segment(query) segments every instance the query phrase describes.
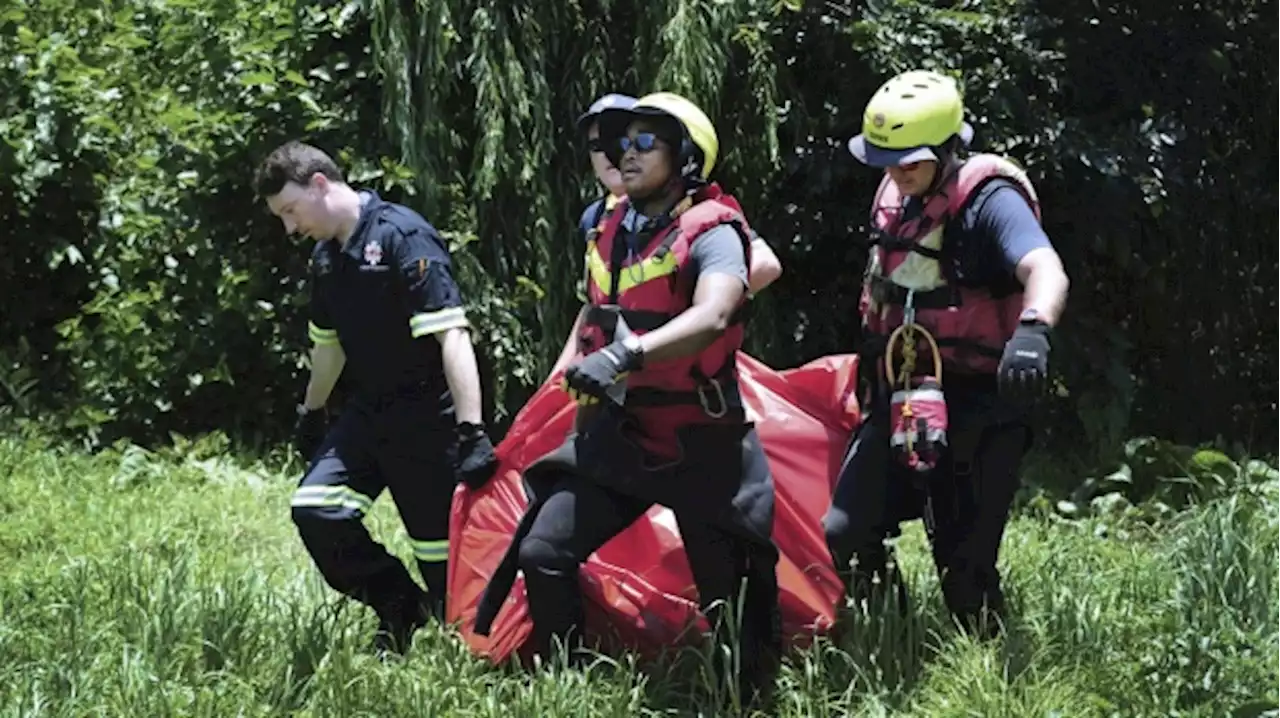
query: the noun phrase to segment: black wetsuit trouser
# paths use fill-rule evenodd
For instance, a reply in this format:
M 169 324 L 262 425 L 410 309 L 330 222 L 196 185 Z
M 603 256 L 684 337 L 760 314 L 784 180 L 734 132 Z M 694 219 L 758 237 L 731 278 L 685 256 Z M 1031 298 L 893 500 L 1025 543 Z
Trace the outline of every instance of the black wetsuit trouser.
M 588 429 L 530 467 L 525 478 L 534 499 L 513 544 L 516 559 L 525 576 L 535 650 L 547 657 L 553 640 L 570 648 L 581 645 L 584 617 L 578 570 L 587 557 L 643 515 L 655 502 L 673 509 L 699 595 L 699 602 L 714 629 L 724 615 L 724 605 L 744 601 L 738 635 L 743 669 L 737 682 L 747 700 L 757 690 L 767 694 L 780 658 L 781 629 L 776 571 L 778 552 L 772 540 L 774 493 L 772 477 L 754 426 L 746 422 L 692 427 L 682 434 L 683 459 L 654 471 L 641 466 L 656 460 L 638 451 L 607 412 Z M 482 603 L 478 626 L 484 625 L 485 604 L 496 606 L 506 594 L 505 580 L 496 579 Z
M 1005 606 L 997 566 L 998 552 L 1011 505 L 1019 484 L 1019 466 L 1030 441 L 1030 429 L 1025 417 L 1002 406 L 992 391 L 968 392 L 953 390 L 948 392 L 949 445 L 936 469 L 919 476 L 894 462 L 890 454 L 887 404 L 874 406 L 850 444 L 824 525 L 827 542 L 837 569 L 856 600 L 872 599 L 875 578 L 905 605 L 905 587 L 892 562 L 884 539 L 900 535 L 900 522 L 923 517 L 947 608 L 963 625 L 974 626 L 984 607 L 1000 616 Z

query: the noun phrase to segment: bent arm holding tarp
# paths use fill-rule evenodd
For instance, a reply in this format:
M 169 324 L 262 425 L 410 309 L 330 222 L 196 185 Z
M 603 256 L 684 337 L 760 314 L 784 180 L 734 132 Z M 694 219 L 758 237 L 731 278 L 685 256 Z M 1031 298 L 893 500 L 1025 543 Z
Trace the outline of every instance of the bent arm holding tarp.
M 700 236 L 693 245 L 693 258 L 697 274 L 691 306 L 666 324 L 642 336 L 640 342 L 647 362 L 658 362 L 690 356 L 701 352 L 725 332 L 748 290 L 748 276 L 746 254 L 742 240 L 734 229 L 723 225 Z
M 567 336 L 562 351 L 549 372 L 548 376 L 544 379 L 544 383 L 569 364 L 578 351 L 578 334 L 581 330 L 586 308 L 581 307 Z

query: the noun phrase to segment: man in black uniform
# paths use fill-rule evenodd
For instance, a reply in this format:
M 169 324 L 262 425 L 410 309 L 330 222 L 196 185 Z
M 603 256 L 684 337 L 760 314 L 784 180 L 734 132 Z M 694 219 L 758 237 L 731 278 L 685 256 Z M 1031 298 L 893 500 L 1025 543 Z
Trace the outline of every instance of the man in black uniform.
M 375 648 L 405 652 L 414 631 L 433 617 L 444 618 L 450 502 L 458 479 L 479 487 L 493 474 L 497 460 L 481 419 L 480 382 L 460 292 L 451 275 L 449 251 L 431 224 L 412 210 L 347 185 L 337 164 L 323 150 L 291 141 L 271 152 L 258 171 L 254 188 L 289 231 L 317 241 L 311 257 L 312 285 L 309 328 L 312 369 L 298 421 L 299 447 L 311 463 L 291 501 L 292 515 L 303 542 L 330 587 L 370 606 L 380 619 Z M 410 539 L 427 592 L 412 579 L 404 564 L 371 538 L 362 521 L 384 488 L 391 492 Z M 354 391 L 335 424 L 326 432 L 325 405 L 344 366 Z

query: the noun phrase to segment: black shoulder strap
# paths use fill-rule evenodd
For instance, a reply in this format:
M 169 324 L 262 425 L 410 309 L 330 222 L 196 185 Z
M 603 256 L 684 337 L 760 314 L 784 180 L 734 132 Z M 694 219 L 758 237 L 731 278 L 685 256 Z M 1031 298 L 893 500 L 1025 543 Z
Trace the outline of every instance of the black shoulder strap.
M 627 256 L 627 243 L 626 230 L 620 223 L 614 233 L 610 258 L 609 258 L 611 277 L 609 296 L 609 304 L 617 305 L 622 268 Z
M 606 206 L 607 197 L 602 197 L 594 203 L 588 209 L 594 208 L 591 212 L 585 227 L 579 227 L 582 229 L 584 242 L 589 242 L 598 237 L 600 230 L 599 225 L 607 211 Z
M 606 211 L 608 197 L 601 197 L 596 204 L 596 209 L 590 221 L 589 226 L 592 228 L 598 227 L 599 224 Z

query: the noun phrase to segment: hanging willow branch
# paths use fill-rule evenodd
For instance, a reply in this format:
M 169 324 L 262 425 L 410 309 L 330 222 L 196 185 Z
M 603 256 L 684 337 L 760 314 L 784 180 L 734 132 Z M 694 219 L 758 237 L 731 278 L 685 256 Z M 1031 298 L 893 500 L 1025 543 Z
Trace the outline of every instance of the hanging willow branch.
M 759 123 L 761 102 L 768 108 L 774 95 L 767 42 L 743 30 L 768 3 L 756 0 L 720 3 L 697 0 L 667 0 L 663 23 L 663 6 L 626 0 L 547 2 L 529 0 L 371 0 L 374 46 L 382 76 L 384 116 L 405 164 L 416 171 L 427 209 L 439 213 L 450 232 L 473 235 L 476 241 L 460 252 L 459 265 L 476 269 L 459 272 L 467 292 L 485 309 L 489 335 L 478 342 L 495 364 L 495 374 L 530 385 L 539 381 L 562 346 L 577 309 L 576 284 L 581 274 L 581 240 L 575 227 L 584 205 L 600 195 L 584 147 L 573 126 L 574 118 L 595 98 L 606 92 L 677 91 L 699 103 L 717 123 L 723 145 L 735 151 L 720 164 L 737 176 L 768 177 L 777 158 L 776 122 Z M 740 124 L 764 135 L 743 143 L 733 137 Z

